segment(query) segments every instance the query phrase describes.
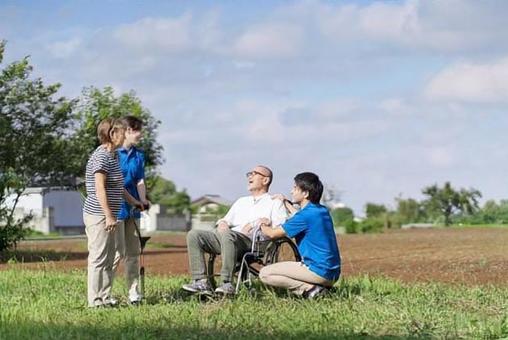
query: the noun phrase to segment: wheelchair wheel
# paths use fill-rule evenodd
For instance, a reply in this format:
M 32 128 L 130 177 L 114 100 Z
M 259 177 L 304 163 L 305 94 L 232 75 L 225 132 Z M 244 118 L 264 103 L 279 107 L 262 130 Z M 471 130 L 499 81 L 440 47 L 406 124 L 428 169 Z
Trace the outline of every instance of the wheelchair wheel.
M 265 257 L 265 265 L 274 264 L 274 263 L 288 261 L 299 262 L 301 261 L 301 257 L 297 248 L 295 244 L 292 240 L 287 237 L 285 237 L 272 241 L 268 246 L 266 250 Z

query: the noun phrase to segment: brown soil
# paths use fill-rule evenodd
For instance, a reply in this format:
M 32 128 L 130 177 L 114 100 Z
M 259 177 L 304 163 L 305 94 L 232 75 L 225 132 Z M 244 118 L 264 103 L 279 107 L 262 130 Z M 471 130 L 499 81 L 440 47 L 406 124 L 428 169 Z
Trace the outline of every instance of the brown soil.
M 425 281 L 434 281 L 450 283 L 464 283 L 470 285 L 482 285 L 487 284 L 508 285 L 508 228 L 469 228 L 467 229 L 437 229 L 388 231 L 381 234 L 357 235 L 343 235 L 339 237 L 343 266 L 343 276 L 353 276 L 365 274 L 395 278 L 406 282 Z M 35 269 L 48 267 L 60 270 L 68 270 L 78 268 L 86 268 L 86 239 L 58 241 L 25 241 L 19 245 L 15 254 L 4 254 L 0 264 L 0 270 L 8 268 L 24 268 Z M 184 234 L 165 234 L 154 236 L 149 242 L 144 258 L 147 275 L 179 275 L 188 273 L 187 251 Z M 15 256 L 17 263 L 6 263 Z

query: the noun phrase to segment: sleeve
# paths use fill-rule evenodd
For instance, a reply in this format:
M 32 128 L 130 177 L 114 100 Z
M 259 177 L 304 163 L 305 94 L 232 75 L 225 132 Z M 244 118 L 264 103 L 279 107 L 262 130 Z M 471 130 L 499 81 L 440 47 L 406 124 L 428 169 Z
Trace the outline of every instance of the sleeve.
M 308 224 L 307 224 L 303 215 L 299 213 L 296 213 L 296 214 L 285 222 L 282 226 L 282 227 L 288 236 L 292 238 L 303 232 L 305 232 L 308 228 Z
M 283 202 L 277 199 L 278 200 L 274 200 L 274 204 L 272 208 L 271 218 L 272 224 L 272 226 L 279 226 L 283 224 L 286 220 L 288 216 L 285 208 Z
M 224 221 L 230 225 L 230 226 L 234 225 L 234 220 L 238 204 L 238 201 L 236 201 L 231 207 L 225 216 L 217 221 L 217 224 L 222 221 Z
M 140 151 L 139 154 L 138 174 L 138 180 L 144 180 L 145 178 L 145 155 L 143 151 Z
M 109 161 L 106 154 L 102 153 L 97 153 L 92 161 L 92 173 L 94 174 L 98 172 L 110 173 L 109 172 Z

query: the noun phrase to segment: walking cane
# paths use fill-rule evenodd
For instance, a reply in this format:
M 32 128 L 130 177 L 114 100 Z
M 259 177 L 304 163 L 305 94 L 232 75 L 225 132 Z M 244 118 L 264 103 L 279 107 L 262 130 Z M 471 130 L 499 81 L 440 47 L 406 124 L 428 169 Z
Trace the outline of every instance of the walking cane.
M 140 229 L 137 223 L 135 218 L 133 218 L 134 223 L 139 240 L 140 246 L 140 262 L 139 273 L 140 287 L 140 291 L 142 299 L 145 297 L 145 277 L 144 256 L 144 249 L 146 245 L 147 241 L 151 238 L 148 236 L 142 237 L 141 234 Z M 147 204 L 143 205 L 143 210 L 148 210 L 149 206 L 150 205 Z M 136 210 L 135 206 L 132 211 Z

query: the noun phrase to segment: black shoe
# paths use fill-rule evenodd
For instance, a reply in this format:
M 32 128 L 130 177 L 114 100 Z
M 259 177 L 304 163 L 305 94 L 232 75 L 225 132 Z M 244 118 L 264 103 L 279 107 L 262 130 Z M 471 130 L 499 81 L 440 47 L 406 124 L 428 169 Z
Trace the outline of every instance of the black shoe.
M 303 298 L 308 299 L 316 299 L 325 296 L 329 291 L 328 289 L 322 286 L 318 285 L 314 285 L 313 287 L 303 293 Z
M 129 300 L 128 304 L 131 306 L 132 306 L 136 307 L 141 305 L 142 304 L 142 300 L 140 299 L 136 299 L 138 300 Z

